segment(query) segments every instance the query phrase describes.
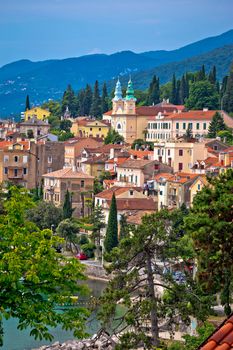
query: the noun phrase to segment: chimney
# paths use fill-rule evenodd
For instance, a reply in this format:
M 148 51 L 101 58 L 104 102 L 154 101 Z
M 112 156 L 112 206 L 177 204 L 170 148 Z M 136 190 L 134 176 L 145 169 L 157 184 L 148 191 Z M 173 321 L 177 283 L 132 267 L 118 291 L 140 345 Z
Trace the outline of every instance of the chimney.
M 203 112 L 207 112 L 208 110 L 208 108 L 203 108 Z
M 111 148 L 110 151 L 110 159 L 113 159 L 114 157 L 114 148 Z

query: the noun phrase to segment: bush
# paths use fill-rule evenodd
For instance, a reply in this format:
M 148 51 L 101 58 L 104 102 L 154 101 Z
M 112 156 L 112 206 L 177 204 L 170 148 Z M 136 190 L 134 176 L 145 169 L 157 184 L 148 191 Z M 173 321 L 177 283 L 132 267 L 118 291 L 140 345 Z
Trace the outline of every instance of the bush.
M 82 245 L 88 244 L 89 242 L 89 240 L 87 236 L 88 235 L 82 234 L 79 240 L 79 244 Z
M 89 243 L 82 245 L 81 244 L 81 248 L 85 255 L 89 258 L 93 258 L 94 256 L 94 251 L 96 248 L 95 244 L 94 244 L 90 242 L 91 243 Z

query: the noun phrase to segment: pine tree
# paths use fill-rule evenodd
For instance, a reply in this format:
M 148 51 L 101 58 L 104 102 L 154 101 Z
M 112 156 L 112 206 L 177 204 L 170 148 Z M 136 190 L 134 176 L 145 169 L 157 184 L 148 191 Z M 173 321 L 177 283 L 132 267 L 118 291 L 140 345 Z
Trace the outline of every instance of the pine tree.
M 176 104 L 181 104 L 180 97 L 180 91 L 181 81 L 179 80 L 177 80 L 176 89 Z
M 183 75 L 181 80 L 180 83 L 179 94 L 179 98 L 180 104 L 184 104 L 185 100 L 185 99 L 187 96 L 186 87 L 186 83 L 185 76 Z
M 211 84 L 215 85 L 216 83 L 216 66 L 213 66 L 213 69 L 210 71 L 208 79 Z
M 176 104 L 176 95 L 177 97 L 176 88 L 176 78 L 175 74 L 173 74 L 172 83 L 171 97 L 170 99 L 171 103 Z
M 71 218 L 72 216 L 73 211 L 74 209 L 72 207 L 72 199 L 69 191 L 67 189 L 65 196 L 65 198 L 63 206 L 63 218 L 66 219 Z
M 26 98 L 25 107 L 25 111 L 30 110 L 30 106 L 29 95 L 27 95 Z
M 90 112 L 91 116 L 93 116 L 99 119 L 101 119 L 102 114 L 101 113 L 101 101 L 99 91 L 99 86 L 98 81 L 96 81 L 94 86 L 94 90 L 93 95 L 91 108 Z
M 203 64 L 200 70 L 200 71 L 197 72 L 196 77 L 196 81 L 201 81 L 206 79 L 205 68 L 205 67 Z
M 106 235 L 104 243 L 104 246 L 107 253 L 110 253 L 112 249 L 118 245 L 118 231 L 117 212 L 117 207 L 116 202 L 115 193 L 113 193 L 112 199 L 110 207 L 108 222 L 107 227 Z
M 219 112 L 216 112 L 209 126 L 208 133 L 208 137 L 210 138 L 214 138 L 216 137 L 218 132 L 227 129 L 222 116 Z
M 128 236 L 130 228 L 129 229 L 129 224 L 127 222 L 127 218 L 125 214 L 121 214 L 120 220 L 119 224 L 120 222 L 120 239 L 122 239 Z
M 87 83 L 84 94 L 84 99 L 83 103 L 84 107 L 84 115 L 85 115 L 89 116 L 90 114 L 91 107 L 92 103 L 93 96 L 91 86 L 88 84 Z
M 77 106 L 78 104 L 77 113 L 79 116 L 84 116 L 85 114 L 84 100 L 85 98 L 85 91 L 86 90 L 82 89 L 78 92 L 77 101 Z
M 101 110 L 102 114 L 108 111 L 109 110 L 108 99 L 108 95 L 106 83 L 104 83 L 103 86 L 101 100 Z

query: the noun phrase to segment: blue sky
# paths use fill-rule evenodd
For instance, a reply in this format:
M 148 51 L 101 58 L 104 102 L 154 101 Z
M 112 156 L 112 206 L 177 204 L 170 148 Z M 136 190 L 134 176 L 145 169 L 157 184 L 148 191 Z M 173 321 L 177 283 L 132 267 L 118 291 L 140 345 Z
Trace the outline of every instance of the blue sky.
M 94 53 L 111 53 L 124 50 L 131 50 L 137 52 L 164 49 L 174 49 L 209 36 L 217 35 L 233 28 L 233 0 L 102 0 L 0 0 L 0 67 L 4 64 L 24 58 L 35 61 L 53 58 L 62 58 L 71 57 Z

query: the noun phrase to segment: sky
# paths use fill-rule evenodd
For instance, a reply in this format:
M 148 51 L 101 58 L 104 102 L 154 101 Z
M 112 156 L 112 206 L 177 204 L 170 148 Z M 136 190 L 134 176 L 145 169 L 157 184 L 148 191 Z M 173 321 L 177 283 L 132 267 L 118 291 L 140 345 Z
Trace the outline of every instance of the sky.
M 55 58 L 59 59 L 97 53 L 110 53 L 126 50 L 131 50 L 135 52 L 164 49 L 169 50 L 181 47 L 192 42 L 211 36 L 215 36 L 233 28 L 233 0 L 91 0 L 0 0 L 0 66 L 21 59 L 28 59 L 35 61 Z

